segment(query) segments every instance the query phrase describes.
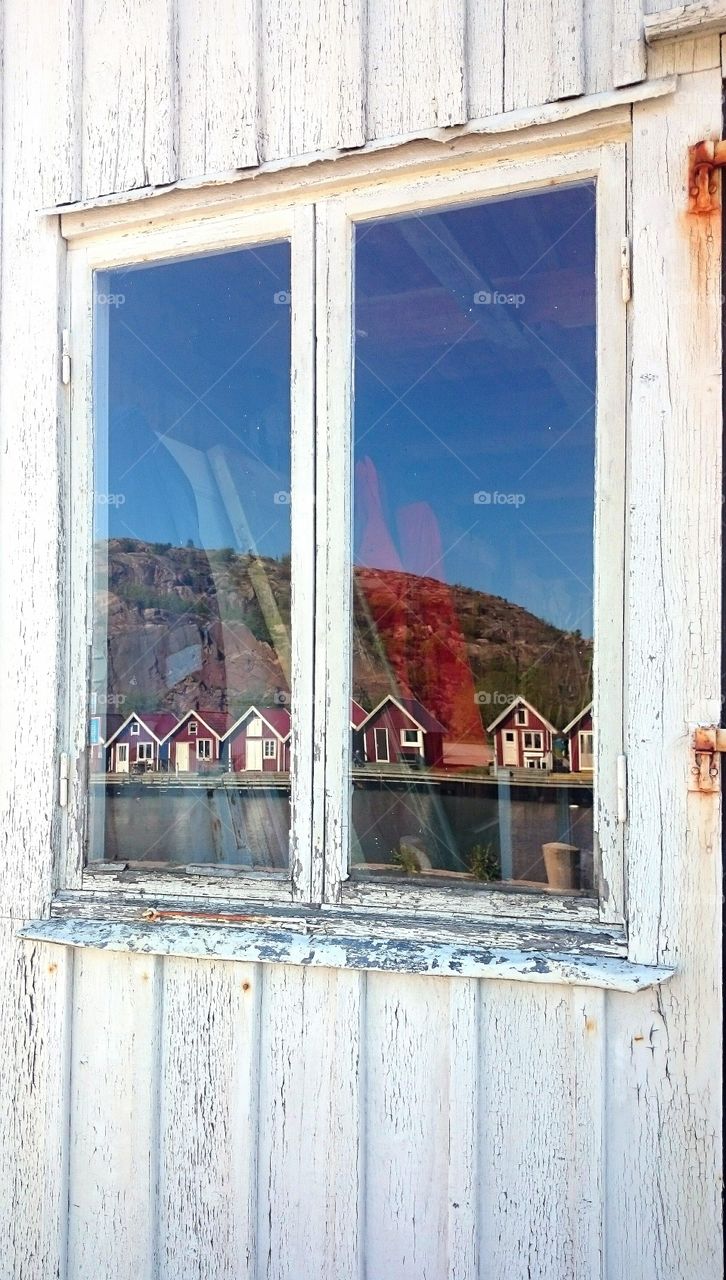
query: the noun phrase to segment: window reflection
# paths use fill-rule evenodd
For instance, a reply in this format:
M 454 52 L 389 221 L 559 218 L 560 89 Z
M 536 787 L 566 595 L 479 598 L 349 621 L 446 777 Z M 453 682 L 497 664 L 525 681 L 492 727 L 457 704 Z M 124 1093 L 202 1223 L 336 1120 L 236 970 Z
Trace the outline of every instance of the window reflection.
M 98 376 L 95 392 L 96 444 L 94 599 L 90 739 L 90 858 L 145 863 L 221 863 L 266 870 L 287 867 L 289 838 L 290 688 L 290 253 L 288 244 L 271 245 L 105 273 L 95 279 L 95 323 Z
M 460 208 L 359 224 L 355 240 L 354 639 L 352 731 L 352 873 L 361 876 L 403 876 L 468 885 L 498 881 L 562 891 L 591 891 L 593 883 L 592 583 L 595 423 L 595 190 L 589 182 Z

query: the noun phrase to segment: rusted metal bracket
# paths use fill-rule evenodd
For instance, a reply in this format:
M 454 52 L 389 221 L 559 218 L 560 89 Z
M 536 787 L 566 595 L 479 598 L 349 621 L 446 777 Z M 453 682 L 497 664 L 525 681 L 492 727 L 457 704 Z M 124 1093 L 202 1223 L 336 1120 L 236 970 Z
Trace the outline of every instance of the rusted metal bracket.
M 692 748 L 691 782 L 688 790 L 701 793 L 713 793 L 720 791 L 720 754 L 726 751 L 726 730 L 715 726 L 699 727 L 693 731 Z
M 716 141 L 707 139 L 699 142 L 689 148 L 689 171 L 688 175 L 689 197 L 689 209 L 692 214 L 707 215 L 718 209 L 718 184 L 714 170 L 726 166 L 726 141 Z

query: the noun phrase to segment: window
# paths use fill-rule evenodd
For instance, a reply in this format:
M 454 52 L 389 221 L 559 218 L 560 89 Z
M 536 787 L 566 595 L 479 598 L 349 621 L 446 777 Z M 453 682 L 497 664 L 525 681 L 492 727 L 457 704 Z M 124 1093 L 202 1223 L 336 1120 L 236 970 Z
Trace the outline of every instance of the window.
M 186 866 L 238 871 L 251 898 L 405 907 L 413 886 L 433 908 L 488 913 L 494 887 L 537 889 L 549 903 L 563 886 L 549 881 L 545 846 L 562 843 L 579 851 L 568 894 L 593 899 L 603 875 L 612 889 L 606 917 L 622 914 L 622 834 L 616 822 L 616 757 L 621 749 L 624 327 L 617 266 L 625 209 L 624 146 L 617 143 L 398 180 L 313 189 L 308 204 L 230 205 L 213 218 L 190 215 L 79 240 L 72 248 L 73 295 L 78 323 L 92 310 L 95 330 L 74 402 L 76 492 L 93 491 L 93 507 L 76 522 L 92 560 L 75 571 L 93 582 L 93 636 L 88 704 L 137 706 L 161 743 L 156 766 L 179 775 L 161 803 L 125 776 L 89 770 L 86 874 L 99 863 L 147 864 L 178 878 Z M 194 706 L 189 737 L 209 726 L 219 739 L 197 738 L 197 759 L 225 761 L 200 790 L 176 730 Z M 592 702 L 598 754 L 583 711 Z
M 140 731 L 140 727 L 138 722 L 132 722 L 130 727 L 130 731 L 131 735 L 138 735 Z
M 137 761 L 144 762 L 152 762 L 154 757 L 153 743 L 149 742 L 138 742 L 136 749 L 136 755 Z

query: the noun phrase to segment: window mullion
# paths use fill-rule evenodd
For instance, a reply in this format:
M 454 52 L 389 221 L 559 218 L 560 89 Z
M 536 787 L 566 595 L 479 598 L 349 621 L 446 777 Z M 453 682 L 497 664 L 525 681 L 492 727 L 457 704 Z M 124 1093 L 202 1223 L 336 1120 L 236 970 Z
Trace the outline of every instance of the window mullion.
M 314 901 L 339 902 L 342 882 L 346 879 L 349 830 L 348 782 L 350 759 L 351 586 L 349 570 L 351 523 L 352 294 L 352 231 L 341 202 L 332 200 L 317 205 L 316 265 L 317 339 L 317 517 L 316 536 L 318 579 L 315 658 L 317 768 L 315 798 L 315 854 L 313 880 Z
M 315 238 L 314 209 L 308 205 L 295 209 L 292 243 L 291 283 L 292 333 L 291 408 L 292 433 L 291 448 L 291 529 L 292 563 L 291 648 L 292 761 L 290 855 L 293 899 L 300 901 L 314 900 L 313 837 L 314 686 L 313 681 L 315 610 L 315 300 Z

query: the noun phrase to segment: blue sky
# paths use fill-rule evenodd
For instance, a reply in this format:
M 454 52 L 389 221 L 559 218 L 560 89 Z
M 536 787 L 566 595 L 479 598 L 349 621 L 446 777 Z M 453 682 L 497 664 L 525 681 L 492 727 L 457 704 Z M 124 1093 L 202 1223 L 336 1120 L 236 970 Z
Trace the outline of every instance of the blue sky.
M 425 573 L 510 599 L 561 627 L 592 635 L 592 547 L 595 369 L 594 187 L 584 184 L 363 225 L 357 231 L 355 341 L 356 558 L 361 563 Z M 108 315 L 110 451 L 107 465 L 99 436 L 97 534 L 210 546 L 255 547 L 261 554 L 278 556 L 289 551 L 289 509 L 279 497 L 289 490 L 290 255 L 287 243 L 109 273 L 97 280 L 99 329 Z M 104 387 L 96 400 L 102 422 Z

